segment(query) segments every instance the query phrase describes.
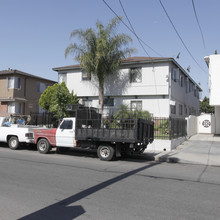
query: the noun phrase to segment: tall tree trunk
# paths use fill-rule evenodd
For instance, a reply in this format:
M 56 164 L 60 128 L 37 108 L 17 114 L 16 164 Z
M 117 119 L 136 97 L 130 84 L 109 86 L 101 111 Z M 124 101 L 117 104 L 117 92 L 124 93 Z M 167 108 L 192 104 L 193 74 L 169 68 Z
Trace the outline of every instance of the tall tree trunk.
M 100 114 L 102 114 L 102 118 L 103 118 L 103 114 L 104 100 L 104 84 L 105 83 L 101 82 L 99 84 L 99 102 Z

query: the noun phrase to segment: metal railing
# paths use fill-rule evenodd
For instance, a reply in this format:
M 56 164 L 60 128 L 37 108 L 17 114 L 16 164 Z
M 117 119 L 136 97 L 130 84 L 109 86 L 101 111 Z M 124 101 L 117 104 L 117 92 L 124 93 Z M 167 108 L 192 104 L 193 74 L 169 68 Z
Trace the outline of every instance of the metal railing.
M 43 113 L 31 113 L 30 116 L 30 120 L 29 124 L 32 125 L 41 126 L 45 126 L 49 128 L 53 127 L 57 125 L 57 121 L 56 118 L 54 118 L 53 114 L 49 113 L 45 113 L 47 112 Z
M 187 121 L 183 118 L 166 118 L 154 117 L 151 119 L 154 123 L 154 139 L 161 139 L 168 140 L 175 139 L 181 137 L 187 136 Z M 51 113 L 31 113 L 31 120 L 30 124 L 35 125 L 43 125 L 47 127 L 56 127 L 57 125 L 56 119 L 55 119 Z M 118 128 L 126 126 L 132 127 L 131 122 L 136 120 L 133 119 L 131 120 L 126 119 L 122 120 L 118 123 L 119 120 L 115 119 L 113 120 L 105 117 L 104 121 L 103 126 L 107 128 Z
M 165 139 L 169 140 L 174 139 L 181 137 L 183 137 L 187 135 L 187 121 L 183 118 L 159 118 L 155 117 L 153 118 L 154 124 L 154 138 L 157 139 Z

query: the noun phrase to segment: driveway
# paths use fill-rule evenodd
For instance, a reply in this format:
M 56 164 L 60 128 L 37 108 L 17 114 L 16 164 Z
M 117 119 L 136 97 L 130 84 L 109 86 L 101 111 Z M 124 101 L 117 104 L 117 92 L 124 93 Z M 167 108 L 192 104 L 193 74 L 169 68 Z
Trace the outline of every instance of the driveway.
M 193 136 L 188 140 L 184 142 L 180 145 L 174 150 L 170 152 L 163 152 L 155 156 L 155 160 L 163 162 L 187 163 L 195 164 L 199 164 L 215 166 L 220 166 L 220 136 L 216 136 L 212 134 L 198 134 Z

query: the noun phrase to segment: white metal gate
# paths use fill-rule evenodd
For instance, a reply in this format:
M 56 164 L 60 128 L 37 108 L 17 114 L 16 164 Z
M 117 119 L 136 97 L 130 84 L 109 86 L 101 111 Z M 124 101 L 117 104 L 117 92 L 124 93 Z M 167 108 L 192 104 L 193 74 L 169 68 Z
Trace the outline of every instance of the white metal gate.
M 198 133 L 202 133 L 213 134 L 215 133 L 215 116 L 212 114 L 203 114 L 199 116 L 198 115 L 197 122 L 198 124 L 197 125 Z

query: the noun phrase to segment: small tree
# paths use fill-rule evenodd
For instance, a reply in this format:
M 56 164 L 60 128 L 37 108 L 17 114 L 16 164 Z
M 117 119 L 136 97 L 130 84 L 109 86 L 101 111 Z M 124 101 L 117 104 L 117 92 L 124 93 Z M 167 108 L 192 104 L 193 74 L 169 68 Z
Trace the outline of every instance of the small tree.
M 203 101 L 200 101 L 200 112 L 209 113 L 214 113 L 214 107 L 212 106 L 210 106 L 209 102 L 209 98 L 205 97 L 204 97 Z
M 78 99 L 76 95 L 73 94 L 73 92 L 72 90 L 71 94 L 63 81 L 60 85 L 58 84 L 57 83 L 52 86 L 49 86 L 42 94 L 39 101 L 39 104 L 41 108 L 46 110 L 54 114 L 54 116 L 58 119 L 69 116 L 69 114 L 66 110 L 66 105 L 71 104 L 78 103 Z
M 52 86 L 48 86 L 46 90 L 42 93 L 40 98 L 39 100 L 39 104 L 41 108 L 47 111 L 49 111 L 50 107 L 52 104 L 53 97 L 58 87 L 58 84 L 57 83 Z

